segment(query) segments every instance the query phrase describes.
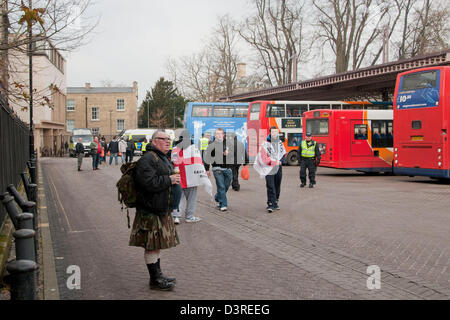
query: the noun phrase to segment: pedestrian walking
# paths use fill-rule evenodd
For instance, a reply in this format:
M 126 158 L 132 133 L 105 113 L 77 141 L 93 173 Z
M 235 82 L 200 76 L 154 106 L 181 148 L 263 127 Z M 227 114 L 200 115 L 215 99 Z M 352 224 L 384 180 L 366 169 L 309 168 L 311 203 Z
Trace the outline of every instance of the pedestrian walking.
M 84 146 L 82 142 L 82 138 L 78 138 L 78 141 L 75 147 L 75 152 L 77 156 L 77 163 L 78 171 L 82 171 L 81 167 L 84 156 Z
M 126 161 L 125 160 L 126 155 L 127 143 L 124 139 L 120 139 L 118 143 L 119 150 L 119 154 L 121 158 L 122 163 L 123 165 Z
M 320 162 L 321 156 L 319 148 L 316 142 L 312 140 L 312 136 L 310 132 L 307 132 L 305 140 L 303 140 L 299 147 L 298 151 L 300 162 L 300 177 L 301 183 L 300 187 L 302 188 L 306 186 L 306 171 L 308 168 L 308 176 L 310 184 L 309 183 L 309 188 L 313 188 L 316 183 L 315 176 L 316 169 Z
M 135 149 L 136 151 L 136 147 L 133 139 L 129 139 L 128 143 L 127 141 L 126 156 L 126 163 L 132 162 L 133 161 L 134 151 Z
M 115 139 L 118 137 L 114 136 L 112 141 L 109 144 L 107 148 L 107 149 L 109 153 L 109 165 L 113 164 L 112 163 L 112 159 L 114 158 L 116 167 L 118 164 L 118 160 L 119 146 L 119 142 Z
M 90 147 L 92 158 L 93 171 L 94 170 L 99 170 L 98 166 L 101 153 L 101 146 L 97 136 L 95 136 L 93 142 L 91 142 Z
M 180 174 L 174 174 L 174 168 L 167 156 L 171 142 L 169 135 L 163 130 L 158 130 L 153 134 L 151 145 L 147 146 L 147 153 L 137 161 L 135 169 L 136 205 L 136 213 L 130 237 L 129 245 L 145 248 L 144 258 L 150 275 L 149 289 L 166 290 L 172 290 L 175 285 L 176 279 L 167 277 L 162 273 L 160 262 L 160 250 L 171 248 L 179 244 L 179 240 L 172 216 L 170 213 L 172 197 L 171 196 L 173 186 L 180 183 Z
M 232 176 L 233 154 L 229 154 L 230 147 L 227 145 L 227 141 L 224 137 L 224 131 L 221 127 L 215 130 L 214 137 L 214 141 L 208 145 L 208 147 L 204 155 L 204 164 L 209 178 L 210 174 L 210 167 L 216 180 L 217 192 L 214 198 L 218 205 L 221 211 L 228 211 L 228 205 L 226 194 L 231 184 Z
M 282 165 L 285 161 L 286 153 L 283 143 L 279 136 L 279 132 L 278 128 L 274 126 L 270 128 L 270 133 L 266 141 L 261 146 L 254 165 L 255 170 L 259 173 L 261 177 L 265 177 L 266 182 L 267 200 L 267 206 L 266 210 L 270 213 L 275 210 L 279 210 L 279 199 L 281 191 L 282 173 Z
M 106 159 L 107 145 L 104 135 L 99 142 L 100 142 L 101 148 L 101 152 L 99 164 L 100 162 L 100 164 L 104 162 L 106 163 Z
M 249 161 L 248 155 L 246 151 L 244 143 L 238 140 L 237 136 L 232 132 L 227 135 L 233 143 L 234 156 L 234 160 L 232 168 L 232 181 L 231 186 L 234 191 L 239 191 L 240 189 L 239 176 L 239 172 L 241 165 L 248 165 Z
M 202 163 L 201 154 L 199 150 L 195 146 L 193 141 L 189 137 L 189 132 L 185 130 L 174 144 L 175 146 L 172 151 L 171 156 L 173 164 L 182 174 L 180 183 L 183 197 L 181 199 L 182 204 L 172 212 L 175 224 L 179 224 L 183 211 L 185 211 L 185 222 L 189 223 L 193 223 L 201 221 L 201 218 L 195 216 L 196 203 L 197 199 L 197 192 L 198 186 L 202 184 L 202 180 L 197 176 L 203 174 L 204 175 L 206 171 Z M 190 169 L 193 166 L 198 166 L 195 168 Z M 194 159 L 198 159 L 197 163 Z

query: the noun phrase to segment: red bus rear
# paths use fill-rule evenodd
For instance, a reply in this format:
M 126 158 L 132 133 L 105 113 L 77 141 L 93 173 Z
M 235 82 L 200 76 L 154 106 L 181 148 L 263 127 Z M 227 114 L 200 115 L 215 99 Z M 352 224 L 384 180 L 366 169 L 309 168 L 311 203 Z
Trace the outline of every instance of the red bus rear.
M 311 131 L 313 140 L 317 142 L 321 151 L 322 155 L 320 166 L 334 168 L 355 170 L 369 173 L 372 172 L 392 172 L 393 150 L 393 136 L 392 132 L 393 128 L 393 110 L 316 110 L 303 113 L 306 124 L 304 134 Z
M 427 176 L 435 178 L 450 178 L 450 151 L 448 137 L 448 128 L 450 117 L 449 95 L 450 91 L 450 67 L 437 67 L 423 68 L 401 73 L 397 77 L 394 101 L 394 144 L 394 172 L 397 174 L 413 176 Z

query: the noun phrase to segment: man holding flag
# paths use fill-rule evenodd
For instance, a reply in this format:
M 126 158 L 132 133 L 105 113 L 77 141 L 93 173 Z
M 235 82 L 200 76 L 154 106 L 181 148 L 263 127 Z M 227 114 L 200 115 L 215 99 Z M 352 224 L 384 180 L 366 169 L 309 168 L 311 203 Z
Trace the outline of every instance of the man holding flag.
M 265 177 L 266 181 L 267 197 L 267 210 L 270 214 L 275 210 L 279 210 L 278 202 L 280 197 L 282 176 L 282 163 L 285 161 L 286 153 L 283 143 L 279 137 L 279 130 L 274 126 L 270 128 L 270 133 L 266 141 L 261 146 L 254 164 L 254 169 L 259 173 L 261 177 Z

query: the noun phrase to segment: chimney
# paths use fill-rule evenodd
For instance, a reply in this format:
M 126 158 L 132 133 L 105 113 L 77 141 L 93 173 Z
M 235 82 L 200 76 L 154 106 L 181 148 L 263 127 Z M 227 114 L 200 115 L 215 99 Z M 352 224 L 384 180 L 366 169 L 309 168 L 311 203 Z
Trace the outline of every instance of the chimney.
M 91 87 L 90 88 L 90 83 L 85 83 L 85 87 L 86 89 L 90 89 Z
M 238 63 L 237 66 L 237 80 L 240 80 L 246 76 L 246 64 L 244 63 Z
M 133 83 L 133 90 L 137 92 L 138 90 L 138 84 L 135 80 Z

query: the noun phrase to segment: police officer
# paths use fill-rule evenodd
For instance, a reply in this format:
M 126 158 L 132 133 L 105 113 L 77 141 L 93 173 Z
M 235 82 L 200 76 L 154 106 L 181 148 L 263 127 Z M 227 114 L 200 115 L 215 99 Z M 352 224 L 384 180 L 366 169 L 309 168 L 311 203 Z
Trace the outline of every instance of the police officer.
M 142 141 L 142 146 L 141 151 L 142 149 L 142 155 L 144 155 L 145 154 L 147 150 L 146 151 L 148 143 L 148 142 L 146 138 L 145 138 L 143 142 Z
M 200 138 L 199 143 L 199 149 L 201 153 L 202 158 L 203 160 L 203 155 L 206 150 L 207 150 L 210 140 L 208 137 L 209 137 L 209 133 L 207 138 L 204 133 L 203 135 L 202 133 L 202 138 Z
M 315 179 L 315 175 L 316 167 L 319 165 L 321 157 L 320 153 L 319 148 L 316 142 L 312 140 L 311 133 L 307 131 L 306 135 L 306 139 L 301 142 L 298 152 L 299 156 L 301 169 L 300 170 L 300 177 L 301 183 L 300 187 L 302 188 L 306 186 L 306 169 L 308 169 L 309 184 L 309 188 L 313 188 L 316 183 Z

